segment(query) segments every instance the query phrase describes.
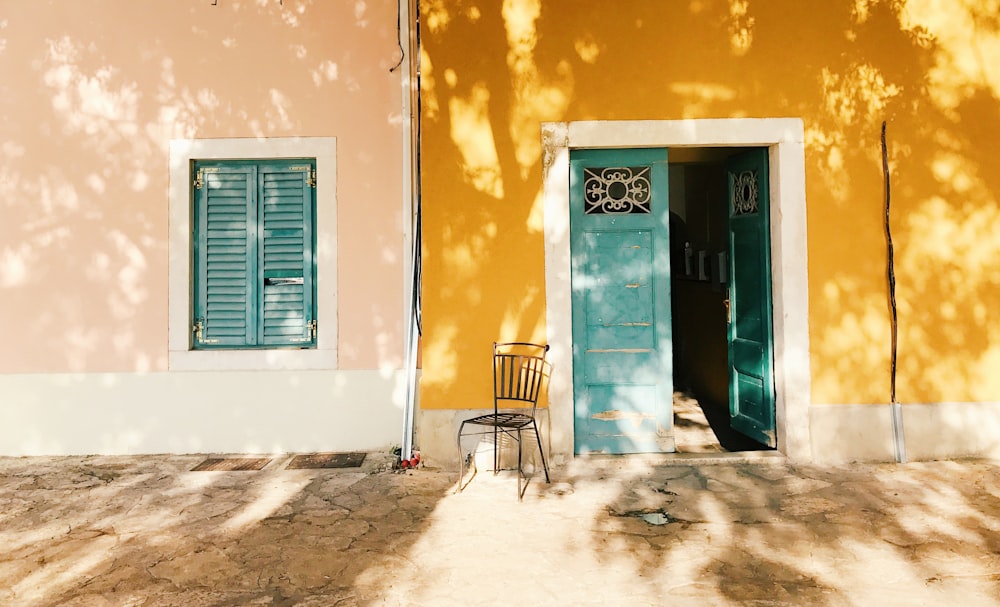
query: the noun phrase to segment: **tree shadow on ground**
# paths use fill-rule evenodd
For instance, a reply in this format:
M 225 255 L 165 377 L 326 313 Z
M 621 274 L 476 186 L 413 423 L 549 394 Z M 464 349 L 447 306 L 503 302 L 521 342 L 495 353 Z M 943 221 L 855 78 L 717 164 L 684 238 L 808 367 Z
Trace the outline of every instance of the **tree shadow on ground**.
M 386 472 L 387 464 L 366 464 L 365 469 L 325 470 L 286 470 L 286 458 L 277 458 L 263 471 L 223 472 L 189 472 L 204 456 L 148 456 L 124 459 L 103 457 L 0 460 L 0 543 L 6 547 L 0 561 L 0 604 L 37 606 L 74 605 L 357 605 L 372 599 L 400 571 L 415 567 L 407 558 L 408 549 L 427 529 L 429 515 L 453 478 Z
M 985 462 L 939 462 L 823 468 L 769 464 L 673 465 L 630 458 L 581 458 L 554 472 L 551 486 L 535 476 L 522 503 L 516 500 L 512 475 L 479 475 L 462 494 L 452 495 L 456 475 L 424 468 L 408 475 L 369 470 L 288 471 L 278 459 L 261 472 L 189 472 L 202 456 L 0 459 L 0 602 L 11 605 L 184 605 L 188 607 L 246 605 L 662 605 L 784 605 L 957 604 L 1000 605 L 1000 491 L 1000 470 Z
M 629 474 L 591 520 L 592 536 L 587 550 L 607 543 L 609 534 L 621 543 L 616 553 L 638 571 L 637 583 L 664 590 L 663 603 L 687 596 L 717 596 L 717 604 L 762 605 L 805 605 L 934 604 L 975 599 L 985 605 L 1000 604 L 1000 530 L 995 522 L 1000 496 L 990 488 L 999 476 L 996 468 L 989 463 L 972 461 L 871 465 L 831 468 L 759 464 L 726 464 L 710 466 L 653 465 Z M 566 478 L 570 484 L 585 484 L 595 476 L 591 472 Z

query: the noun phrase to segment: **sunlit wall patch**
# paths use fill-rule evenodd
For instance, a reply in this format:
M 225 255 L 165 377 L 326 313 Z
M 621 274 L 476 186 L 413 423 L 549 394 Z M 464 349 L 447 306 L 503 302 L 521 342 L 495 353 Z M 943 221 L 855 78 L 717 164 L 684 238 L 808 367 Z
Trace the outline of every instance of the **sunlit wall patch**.
M 647 214 L 651 212 L 651 186 L 649 165 L 638 167 L 604 167 L 584 168 L 585 214 Z

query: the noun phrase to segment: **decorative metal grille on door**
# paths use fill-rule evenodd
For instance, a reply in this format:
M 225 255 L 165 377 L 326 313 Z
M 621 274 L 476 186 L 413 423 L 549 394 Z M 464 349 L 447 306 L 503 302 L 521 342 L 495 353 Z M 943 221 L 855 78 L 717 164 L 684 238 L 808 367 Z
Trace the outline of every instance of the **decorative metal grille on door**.
M 637 167 L 603 167 L 583 168 L 584 180 L 585 214 L 647 214 L 651 212 L 650 203 L 652 197 L 649 166 Z
M 732 216 L 750 215 L 756 214 L 759 208 L 758 179 L 756 170 L 747 170 L 739 173 L 730 173 L 730 178 L 732 182 L 732 210 L 731 212 Z

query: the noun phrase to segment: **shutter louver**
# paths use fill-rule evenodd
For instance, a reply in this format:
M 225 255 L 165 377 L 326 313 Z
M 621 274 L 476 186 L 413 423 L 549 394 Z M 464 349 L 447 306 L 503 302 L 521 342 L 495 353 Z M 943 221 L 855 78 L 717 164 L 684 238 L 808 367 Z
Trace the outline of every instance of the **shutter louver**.
M 196 314 L 203 324 L 203 333 L 199 345 L 212 346 L 243 346 L 256 344 L 255 331 L 253 272 L 257 216 L 254 195 L 256 180 L 256 167 L 221 167 L 204 173 L 203 185 L 200 190 L 198 250 L 196 258 L 198 264 Z
M 308 182 L 311 166 L 261 165 L 259 181 L 262 221 L 262 244 L 259 253 L 259 283 L 261 287 L 262 312 L 259 321 L 259 330 L 264 345 L 296 345 L 304 347 L 313 344 L 316 337 L 309 327 L 313 317 L 312 202 L 312 189 Z

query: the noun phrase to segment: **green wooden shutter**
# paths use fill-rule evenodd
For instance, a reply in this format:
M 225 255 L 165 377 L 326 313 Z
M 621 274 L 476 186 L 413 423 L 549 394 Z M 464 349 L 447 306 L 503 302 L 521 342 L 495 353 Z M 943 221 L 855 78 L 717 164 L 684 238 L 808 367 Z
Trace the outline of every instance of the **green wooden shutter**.
M 258 282 L 260 291 L 261 313 L 258 319 L 258 328 L 262 344 L 306 347 L 315 344 L 314 316 L 313 221 L 313 165 L 300 161 L 263 163 L 259 167 L 259 190 L 261 221 L 261 246 L 259 250 Z
M 253 279 L 255 272 L 257 217 L 255 199 L 257 176 L 254 166 L 196 166 L 201 184 L 196 187 L 195 318 L 201 325 L 200 337 L 196 332 L 194 344 L 196 348 L 256 345 L 255 293 Z

